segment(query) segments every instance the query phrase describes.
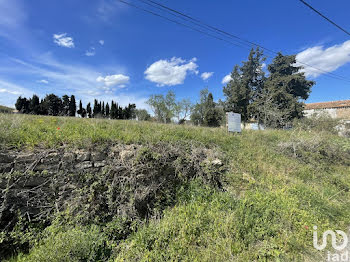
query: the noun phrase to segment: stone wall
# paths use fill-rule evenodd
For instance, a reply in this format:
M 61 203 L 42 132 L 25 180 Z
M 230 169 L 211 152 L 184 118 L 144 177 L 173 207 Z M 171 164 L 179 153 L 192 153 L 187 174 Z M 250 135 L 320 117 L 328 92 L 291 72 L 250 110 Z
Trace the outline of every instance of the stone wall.
M 138 146 L 134 145 L 116 145 L 100 149 L 94 153 L 93 149 L 87 150 L 86 149 L 74 150 L 64 147 L 57 149 L 35 149 L 31 151 L 27 151 L 3 150 L 0 154 L 0 173 L 13 172 L 42 172 L 43 174 L 62 173 L 66 173 L 87 172 L 91 173 L 100 172 L 105 166 L 110 165 L 117 160 L 123 160 L 134 155 L 136 152 Z

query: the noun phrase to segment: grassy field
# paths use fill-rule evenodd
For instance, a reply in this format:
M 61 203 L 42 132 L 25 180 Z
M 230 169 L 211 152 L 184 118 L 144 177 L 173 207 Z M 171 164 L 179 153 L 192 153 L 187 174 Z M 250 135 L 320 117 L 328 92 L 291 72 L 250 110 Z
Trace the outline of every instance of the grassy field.
M 179 188 L 175 204 L 167 207 L 163 213 L 156 217 L 144 221 L 131 229 L 122 240 L 114 241 L 109 229 L 116 227 L 123 231 L 123 223 L 117 219 L 105 224 L 90 223 L 82 225 L 74 223 L 54 224 L 45 229 L 39 239 L 33 242 L 29 255 L 25 254 L 12 258 L 12 261 L 95 261 L 99 260 L 123 261 L 319 261 L 323 254 L 313 248 L 312 241 L 313 225 L 318 226 L 319 234 L 328 229 L 347 229 L 350 224 L 350 144 L 349 138 L 341 138 L 329 132 L 297 129 L 286 131 L 281 130 L 245 131 L 239 135 L 227 134 L 224 129 L 159 124 L 147 122 L 13 115 L 0 114 L 0 148 L 14 148 L 29 150 L 36 147 L 53 148 L 63 145 L 76 148 L 84 148 L 109 143 L 146 144 L 162 142 L 171 143 L 195 143 L 206 148 L 217 148 L 224 153 L 227 163 L 228 169 L 223 175 L 223 188 L 220 190 L 195 180 Z M 105 253 L 102 259 L 100 253 Z

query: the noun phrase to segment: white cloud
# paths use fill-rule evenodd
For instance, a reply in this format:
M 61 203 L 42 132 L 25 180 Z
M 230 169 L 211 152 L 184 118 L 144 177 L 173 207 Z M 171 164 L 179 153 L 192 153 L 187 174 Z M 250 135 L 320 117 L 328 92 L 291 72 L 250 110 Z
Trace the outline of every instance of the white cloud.
M 92 47 L 84 53 L 86 54 L 84 55 L 89 56 L 95 56 L 96 52 L 95 53 L 95 49 L 96 48 Z
M 64 34 L 54 34 L 53 37 L 55 43 L 60 46 L 68 48 L 73 48 L 75 47 L 74 42 L 72 37 L 67 36 L 67 33 L 62 33 Z
M 213 76 L 214 72 L 205 72 L 201 74 L 201 78 L 204 80 L 208 80 L 209 78 Z
M 28 97 L 32 96 L 33 92 L 18 85 L 12 83 L 5 80 L 0 79 L 0 105 L 9 106 L 9 107 L 13 107 L 19 95 Z
M 144 73 L 146 79 L 152 82 L 157 83 L 158 86 L 172 86 L 176 85 L 183 84 L 188 72 L 189 73 L 193 73 L 198 74 L 197 68 L 199 66 L 195 63 L 197 59 L 195 58 L 189 61 L 184 60 L 180 58 L 173 57 L 171 60 L 161 60 L 157 61 L 148 67 Z
M 98 82 L 102 82 L 107 87 L 117 86 L 122 88 L 125 87 L 126 84 L 129 83 L 130 77 L 122 74 L 117 74 L 115 75 L 108 75 L 104 77 L 100 76 L 95 80 Z
M 99 44 L 102 45 L 104 45 L 105 41 L 103 40 L 99 40 Z
M 4 88 L 0 88 L 0 93 L 7 93 L 15 95 L 20 95 L 21 93 L 17 91 L 8 90 Z
M 130 103 L 135 103 L 138 108 L 148 108 L 146 102 L 148 98 L 143 92 L 132 92 L 120 93 L 122 84 L 114 89 L 112 86 L 108 87 L 102 84 L 102 82 L 97 82 L 96 79 L 101 76 L 101 72 L 109 72 L 114 71 L 126 76 L 126 68 L 117 65 L 106 67 L 99 66 L 95 68 L 77 63 L 73 64 L 63 63 L 55 59 L 51 53 L 40 54 L 36 55 L 34 60 L 28 60 L 26 61 L 14 58 L 0 56 L 0 75 L 5 74 L 13 80 L 13 83 L 0 79 L 0 89 L 4 89 L 0 95 L 0 104 L 13 107 L 19 95 L 31 97 L 34 92 L 41 97 L 44 97 L 46 93 L 54 93 L 60 96 L 67 94 L 75 94 L 77 100 L 82 100 L 85 106 L 88 102 L 93 102 L 94 98 L 108 102 L 112 100 L 116 101 L 120 106 L 126 106 Z M 46 79 L 50 81 L 50 85 L 45 86 L 44 88 L 33 85 L 32 89 L 25 89 L 20 86 L 28 86 L 28 80 L 34 77 L 34 82 L 37 79 Z M 21 79 L 17 78 L 20 71 Z M 13 95 L 7 91 L 14 93 Z M 106 77 L 101 78 L 106 79 Z
M 48 84 L 50 82 L 48 80 L 42 79 L 43 80 L 39 80 L 36 82 L 44 84 Z
M 335 70 L 349 62 L 350 62 L 350 40 L 349 40 L 339 45 L 335 45 L 328 48 L 324 48 L 323 46 L 317 46 L 309 48 L 297 54 L 296 58 L 298 66 L 302 66 L 304 67 L 303 71 L 305 72 L 306 76 L 316 77 L 327 72 L 331 72 Z M 322 71 L 316 69 L 299 63 L 298 62 L 304 63 L 322 70 Z
M 229 74 L 227 75 L 223 78 L 221 83 L 224 84 L 226 84 L 232 80 L 231 75 L 232 74 Z

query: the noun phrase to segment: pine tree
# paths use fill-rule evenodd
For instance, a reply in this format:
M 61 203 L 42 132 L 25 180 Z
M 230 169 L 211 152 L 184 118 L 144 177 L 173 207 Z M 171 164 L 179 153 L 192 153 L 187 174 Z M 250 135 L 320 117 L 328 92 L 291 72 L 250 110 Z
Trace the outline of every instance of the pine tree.
M 75 117 L 76 113 L 76 102 L 74 94 L 73 96 L 72 94 L 70 99 L 69 106 L 69 116 Z
M 296 55 L 283 56 L 280 52 L 268 67 L 270 74 L 266 81 L 263 94 L 267 94 L 260 98 L 256 103 L 265 103 L 269 101 L 270 106 L 264 113 L 261 109 L 257 111 L 258 119 L 264 120 L 264 124 L 273 127 L 278 127 L 280 128 L 290 124 L 294 118 L 301 118 L 303 115 L 303 105 L 302 100 L 306 100 L 309 96 L 311 88 L 316 82 L 307 80 L 304 73 L 300 71 L 301 67 L 296 66 Z

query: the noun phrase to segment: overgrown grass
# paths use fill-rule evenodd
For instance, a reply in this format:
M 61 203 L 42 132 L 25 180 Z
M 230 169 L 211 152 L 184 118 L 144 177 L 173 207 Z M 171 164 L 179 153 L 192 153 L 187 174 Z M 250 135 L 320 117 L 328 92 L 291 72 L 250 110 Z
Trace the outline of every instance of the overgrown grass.
M 312 226 L 317 225 L 320 233 L 328 229 L 341 229 L 346 231 L 350 224 L 350 168 L 348 158 L 350 154 L 350 141 L 346 138 L 341 138 L 327 131 L 301 130 L 285 131 L 281 130 L 245 131 L 240 135 L 227 134 L 224 129 L 155 124 L 146 122 L 120 121 L 13 115 L 0 115 L 0 147 L 55 147 L 64 144 L 76 147 L 91 147 L 103 143 L 144 143 L 193 141 L 208 147 L 219 147 L 229 160 L 229 170 L 223 178 L 224 190 L 222 191 L 193 182 L 178 192 L 178 201 L 174 207 L 168 207 L 161 217 L 153 218 L 139 226 L 126 239 L 113 242 L 112 234 L 101 235 L 108 247 L 113 246 L 113 255 L 109 259 L 119 261 L 264 261 L 320 261 L 321 253 L 312 247 Z M 75 254 L 76 250 L 91 250 L 91 243 L 99 242 L 93 238 L 96 229 L 92 228 L 61 229 L 39 242 L 29 255 L 21 258 L 27 261 L 35 261 L 36 255 L 45 251 L 62 254 Z M 75 230 L 91 231 L 82 242 L 83 247 L 73 243 L 77 239 Z M 82 259 L 81 253 L 77 252 L 78 255 L 69 257 L 70 261 L 78 261 Z M 101 233 L 107 226 L 99 224 Z M 88 257 L 90 251 L 84 251 L 84 259 Z M 62 244 L 73 242 L 67 246 Z

